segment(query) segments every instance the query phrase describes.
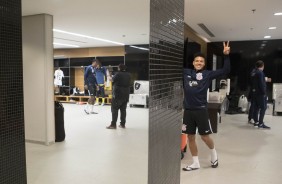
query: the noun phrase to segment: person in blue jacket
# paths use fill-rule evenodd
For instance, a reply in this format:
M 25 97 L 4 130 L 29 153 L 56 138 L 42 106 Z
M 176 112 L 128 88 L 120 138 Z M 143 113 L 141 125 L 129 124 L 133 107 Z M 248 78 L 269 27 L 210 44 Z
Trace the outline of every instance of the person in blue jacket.
M 96 66 L 96 59 L 92 60 L 92 62 L 93 63 L 85 68 L 84 77 L 84 84 L 85 90 L 88 90 L 90 98 L 89 97 L 88 102 L 85 107 L 84 110 L 86 114 L 97 114 L 92 110 L 94 109 L 94 105 L 96 92 L 98 89 L 98 84 L 96 78 L 94 69 Z
M 264 62 L 260 60 L 256 62 L 255 67 L 255 71 L 253 72 L 252 79 L 252 86 L 251 90 L 252 92 L 252 96 L 253 100 L 252 100 L 254 111 L 253 115 L 254 121 L 254 126 L 259 128 L 266 129 L 270 129 L 270 127 L 265 125 L 264 122 L 264 118 L 265 112 L 267 108 L 267 104 L 266 85 L 266 78 L 263 71 L 264 69 Z M 259 119 L 258 117 L 259 115 Z
M 184 133 L 188 134 L 188 138 L 189 148 L 193 159 L 193 163 L 182 169 L 185 171 L 190 171 L 195 170 L 200 168 L 200 165 L 198 157 L 198 151 L 195 139 L 196 128 L 202 139 L 209 148 L 211 152 L 211 167 L 215 169 L 218 165 L 218 160 L 217 153 L 215 149 L 214 143 L 209 134 L 213 133 L 209 119 L 207 107 L 207 91 L 213 79 L 229 73 L 230 71 L 230 62 L 229 55 L 230 51 L 229 42 L 223 42 L 224 50 L 223 48 L 224 60 L 224 64 L 223 68 L 213 71 L 206 70 L 205 67 L 206 64 L 204 55 L 201 53 L 195 54 L 193 63 L 194 69 L 184 69 L 183 77 L 184 83 L 184 107 L 183 122 L 185 127 L 184 129 Z
M 97 92 L 96 97 L 96 101 L 94 105 L 99 105 L 99 97 L 102 97 L 102 101 L 101 105 L 103 106 L 105 102 L 105 93 L 104 89 L 107 79 L 107 69 L 104 67 L 102 65 L 100 61 L 96 59 L 96 68 L 95 66 L 94 70 L 96 77 L 99 88 L 99 90 Z

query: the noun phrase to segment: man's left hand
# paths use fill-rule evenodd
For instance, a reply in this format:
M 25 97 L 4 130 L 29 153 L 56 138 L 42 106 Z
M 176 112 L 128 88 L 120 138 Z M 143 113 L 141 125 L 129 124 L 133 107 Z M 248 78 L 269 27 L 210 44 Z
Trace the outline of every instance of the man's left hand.
M 223 51 L 224 55 L 229 55 L 230 52 L 229 41 L 227 42 L 223 42 L 223 47 L 224 47 Z

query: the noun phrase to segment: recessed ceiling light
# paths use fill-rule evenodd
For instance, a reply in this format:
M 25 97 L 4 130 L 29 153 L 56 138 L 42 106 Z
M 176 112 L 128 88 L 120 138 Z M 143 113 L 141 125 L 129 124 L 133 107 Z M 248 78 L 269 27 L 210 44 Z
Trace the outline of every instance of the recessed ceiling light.
M 63 46 L 76 47 L 80 47 L 77 45 L 66 44 L 60 43 L 55 43 L 55 42 L 52 44 L 57 45 Z
M 85 38 L 97 40 L 101 41 L 115 44 L 120 45 L 125 45 L 125 44 L 117 42 L 104 39 L 90 36 L 79 34 L 71 32 L 61 30 L 55 29 L 52 30 L 55 32 L 62 33 L 71 35 Z
M 270 38 L 271 38 L 271 36 L 264 36 L 264 38 L 267 38 L 265 39 Z
M 275 27 L 270 27 L 267 29 L 271 29 L 272 30 L 277 28 Z
M 150 49 L 146 48 L 136 46 L 130 45 L 130 47 L 142 50 L 148 50 Z
M 278 13 L 274 13 L 274 15 L 279 16 L 277 15 L 282 15 L 282 12 L 276 12 Z
M 64 58 L 66 56 L 64 55 L 55 55 L 54 58 Z

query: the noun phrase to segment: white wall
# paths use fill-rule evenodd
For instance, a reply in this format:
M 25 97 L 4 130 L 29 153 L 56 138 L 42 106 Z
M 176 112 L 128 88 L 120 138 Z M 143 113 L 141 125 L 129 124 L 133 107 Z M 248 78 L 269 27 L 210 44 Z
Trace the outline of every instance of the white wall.
M 23 50 L 23 71 L 24 87 L 25 133 L 26 140 L 34 142 L 43 143 L 47 145 L 55 141 L 54 117 L 53 72 L 53 16 L 45 14 L 41 14 L 37 15 L 26 16 L 22 18 L 22 28 Z

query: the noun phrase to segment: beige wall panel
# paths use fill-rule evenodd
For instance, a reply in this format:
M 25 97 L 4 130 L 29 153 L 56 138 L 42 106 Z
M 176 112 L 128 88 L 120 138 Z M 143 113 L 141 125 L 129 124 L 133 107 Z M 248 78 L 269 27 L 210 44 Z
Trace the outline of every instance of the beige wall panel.
M 23 74 L 24 96 L 24 105 L 25 127 L 25 136 L 26 140 L 34 142 L 43 143 L 47 145 L 51 144 L 55 142 L 54 96 L 53 83 L 53 73 L 54 69 L 53 60 L 53 18 L 51 15 L 43 14 L 38 15 L 24 16 L 22 20 L 23 55 Z

